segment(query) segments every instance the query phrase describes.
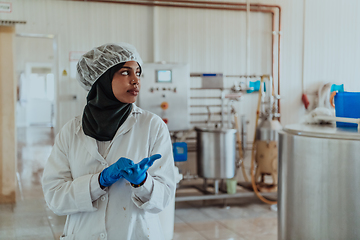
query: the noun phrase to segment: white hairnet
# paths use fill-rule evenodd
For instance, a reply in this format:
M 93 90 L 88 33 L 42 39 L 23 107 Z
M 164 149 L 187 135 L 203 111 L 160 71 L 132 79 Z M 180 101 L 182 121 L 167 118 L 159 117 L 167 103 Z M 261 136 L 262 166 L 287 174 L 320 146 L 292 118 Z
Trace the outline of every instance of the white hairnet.
M 142 63 L 142 60 L 135 47 L 127 43 L 121 43 L 117 44 L 109 43 L 95 48 L 81 56 L 77 64 L 77 75 L 76 77 L 80 84 L 86 91 L 90 90 L 92 86 L 99 77 L 109 69 L 117 64 L 129 61 L 134 61 L 138 62 L 141 67 Z

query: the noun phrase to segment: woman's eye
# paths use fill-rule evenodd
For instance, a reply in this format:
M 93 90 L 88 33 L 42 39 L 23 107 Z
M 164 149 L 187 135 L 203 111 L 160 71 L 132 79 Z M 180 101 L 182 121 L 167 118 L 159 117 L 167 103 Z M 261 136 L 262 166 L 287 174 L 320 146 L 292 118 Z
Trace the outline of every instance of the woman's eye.
M 120 74 L 124 76 L 125 76 L 129 75 L 128 71 L 125 71 Z
M 141 74 L 142 73 L 138 72 L 136 74 L 139 78 Z

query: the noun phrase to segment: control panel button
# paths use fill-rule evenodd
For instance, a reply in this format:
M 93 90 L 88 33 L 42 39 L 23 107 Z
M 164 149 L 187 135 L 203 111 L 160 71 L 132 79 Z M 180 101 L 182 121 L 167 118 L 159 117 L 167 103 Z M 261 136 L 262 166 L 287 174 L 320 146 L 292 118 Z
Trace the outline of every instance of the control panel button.
M 161 105 L 161 109 L 164 110 L 168 109 L 169 106 L 168 102 L 162 102 Z

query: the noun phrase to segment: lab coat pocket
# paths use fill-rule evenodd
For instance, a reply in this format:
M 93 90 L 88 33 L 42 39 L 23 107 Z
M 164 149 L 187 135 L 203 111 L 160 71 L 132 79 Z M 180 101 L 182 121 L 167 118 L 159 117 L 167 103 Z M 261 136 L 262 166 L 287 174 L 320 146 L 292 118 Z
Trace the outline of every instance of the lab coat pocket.
M 143 228 L 144 232 L 145 238 L 151 240 L 163 240 L 164 238 L 163 232 L 160 221 L 158 215 L 159 214 L 146 213 L 144 217 L 144 220 L 142 228 Z

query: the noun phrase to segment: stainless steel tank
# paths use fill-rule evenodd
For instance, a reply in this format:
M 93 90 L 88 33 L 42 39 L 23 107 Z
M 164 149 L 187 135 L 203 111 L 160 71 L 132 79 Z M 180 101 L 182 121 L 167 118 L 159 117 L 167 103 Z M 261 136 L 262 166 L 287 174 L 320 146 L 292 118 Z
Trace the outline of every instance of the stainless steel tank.
M 214 128 L 195 128 L 197 135 L 197 164 L 198 176 L 201 177 L 211 179 L 227 179 L 235 177 L 236 165 L 236 141 L 235 137 L 236 129 Z
M 322 239 L 331 240 L 360 239 L 360 135 L 356 129 L 339 129 L 335 127 L 303 125 L 288 125 L 279 134 L 279 168 L 278 239 L 283 240 L 295 239 L 299 240 Z
M 262 120 L 256 130 L 256 134 L 258 142 L 259 141 L 278 141 L 278 131 L 279 131 L 283 128 L 278 120 L 272 120 L 264 119 L 266 120 Z

